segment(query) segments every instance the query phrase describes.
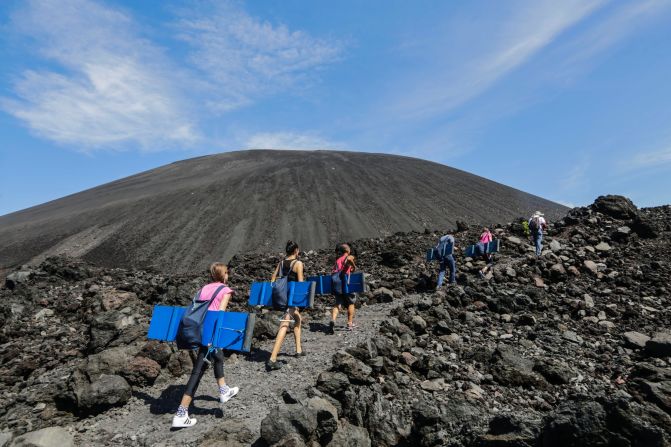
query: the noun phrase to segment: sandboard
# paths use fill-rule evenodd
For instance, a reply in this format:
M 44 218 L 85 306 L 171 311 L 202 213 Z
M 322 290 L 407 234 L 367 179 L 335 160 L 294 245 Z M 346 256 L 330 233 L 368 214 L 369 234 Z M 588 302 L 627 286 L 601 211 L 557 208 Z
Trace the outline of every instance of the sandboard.
M 443 258 L 448 255 L 453 255 L 454 245 L 453 243 L 443 245 L 444 249 L 442 255 L 439 256 L 438 250 L 434 247 L 427 250 L 426 255 L 426 261 L 429 262 L 439 260 Z
M 305 281 L 303 282 L 288 282 L 289 291 L 288 302 L 288 307 L 308 308 L 312 308 L 314 304 L 315 286 L 314 282 Z M 253 282 L 251 288 L 248 303 L 251 306 L 255 306 L 272 307 L 272 287 L 270 282 Z
M 500 240 L 497 239 L 485 244 L 485 254 L 490 254 L 497 253 L 500 248 Z M 477 256 L 476 244 L 467 247 L 465 254 L 466 257 L 473 257 Z
M 358 272 L 346 275 L 346 279 L 343 284 L 344 289 L 344 293 L 363 293 L 365 290 L 365 278 L 363 272 Z M 332 294 L 332 284 L 331 275 L 321 275 L 317 276 L 308 277 L 307 280 L 316 284 L 316 288 L 315 295 L 321 295 Z
M 206 346 L 211 345 L 216 348 L 245 352 L 250 352 L 255 322 L 255 315 L 241 312 L 208 311 L 203 325 L 201 345 Z M 171 342 L 175 340 L 180 323 L 186 309 L 185 307 L 158 305 L 154 307 L 148 333 L 148 339 Z

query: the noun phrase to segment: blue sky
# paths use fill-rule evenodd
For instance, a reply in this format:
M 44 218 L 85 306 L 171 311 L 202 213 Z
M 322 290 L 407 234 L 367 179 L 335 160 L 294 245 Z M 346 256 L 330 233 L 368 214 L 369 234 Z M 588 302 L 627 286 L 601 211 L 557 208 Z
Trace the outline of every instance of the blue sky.
M 0 216 L 170 162 L 205 154 L 252 148 L 336 149 L 403 154 L 440 162 L 569 205 L 585 205 L 601 194 L 625 194 L 641 206 L 671 204 L 671 1 L 647 0 L 627 2 L 596 0 L 473 2 L 419 1 L 353 1 L 323 2 L 288 0 L 277 2 L 71 0 L 9 1 L 0 2 L 0 166 Z

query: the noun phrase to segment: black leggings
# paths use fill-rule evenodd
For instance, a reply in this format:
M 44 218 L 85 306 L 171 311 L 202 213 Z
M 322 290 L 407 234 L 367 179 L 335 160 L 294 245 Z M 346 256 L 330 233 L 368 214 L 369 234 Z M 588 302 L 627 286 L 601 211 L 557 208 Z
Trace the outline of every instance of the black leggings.
M 224 361 L 224 355 L 222 350 L 218 349 L 207 355 L 208 349 L 207 347 L 199 347 L 196 359 L 192 354 L 193 366 L 190 378 L 188 380 L 184 394 L 189 396 L 194 397 L 197 388 L 204 373 L 207 368 L 207 364 L 205 360 L 206 354 L 209 361 L 213 363 L 214 367 L 214 374 L 216 379 L 224 378 L 224 371 L 223 367 Z

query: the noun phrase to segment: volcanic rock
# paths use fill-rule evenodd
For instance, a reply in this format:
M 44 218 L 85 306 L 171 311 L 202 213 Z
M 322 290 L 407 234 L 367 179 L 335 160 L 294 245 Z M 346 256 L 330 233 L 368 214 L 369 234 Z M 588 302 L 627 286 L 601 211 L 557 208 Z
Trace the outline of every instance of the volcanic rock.
M 615 195 L 607 195 L 605 196 L 599 196 L 595 201 L 592 206 L 593 209 L 606 215 L 619 219 L 632 219 L 638 215 L 638 210 L 631 200 L 623 196 Z
M 645 348 L 647 343 L 650 339 L 650 337 L 646 335 L 639 332 L 634 331 L 624 332 L 623 337 L 627 345 L 632 348 L 637 349 Z
M 12 447 L 69 447 L 74 446 L 74 441 L 73 436 L 64 429 L 60 427 L 49 427 L 43 429 L 24 434 L 14 439 L 12 443 Z
M 645 345 L 646 351 L 649 355 L 659 357 L 671 357 L 671 331 L 659 331 L 653 335 L 652 339 L 648 340 Z
M 74 390 L 77 400 L 79 410 L 85 413 L 98 413 L 106 410 L 112 407 L 124 405 L 131 398 L 131 388 L 123 377 L 103 374 L 97 379 Z

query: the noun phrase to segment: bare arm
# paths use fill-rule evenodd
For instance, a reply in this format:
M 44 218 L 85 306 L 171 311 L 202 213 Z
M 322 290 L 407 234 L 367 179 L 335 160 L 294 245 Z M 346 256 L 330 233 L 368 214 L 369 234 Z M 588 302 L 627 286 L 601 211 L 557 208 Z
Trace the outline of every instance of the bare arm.
M 227 307 L 232 295 L 231 293 L 228 293 L 224 295 L 220 303 L 219 308 L 220 311 L 225 311 Z
M 279 273 L 279 268 L 281 264 L 278 264 L 273 273 L 271 277 L 271 282 L 275 282 L 276 279 Z
M 295 271 L 297 275 L 297 278 L 299 282 L 303 282 L 304 280 L 303 268 L 303 264 L 301 261 L 297 261 L 295 265 Z
M 351 271 L 355 271 L 356 269 L 355 258 L 353 255 L 349 255 L 346 260 L 346 261 L 351 267 Z

